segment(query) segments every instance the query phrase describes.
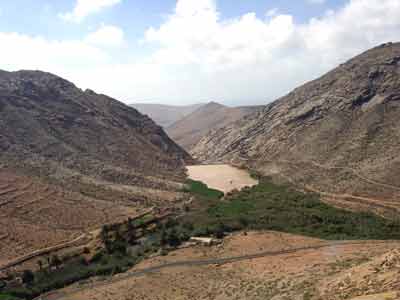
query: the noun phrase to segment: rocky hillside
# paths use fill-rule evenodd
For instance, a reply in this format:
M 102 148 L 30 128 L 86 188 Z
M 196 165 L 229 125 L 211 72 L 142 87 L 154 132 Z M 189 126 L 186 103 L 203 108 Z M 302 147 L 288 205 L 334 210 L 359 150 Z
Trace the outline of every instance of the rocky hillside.
M 104 95 L 99 95 L 90 90 L 82 91 L 69 82 L 51 74 L 35 71 L 22 71 L 12 73 L 0 72 L 0 125 L 2 129 L 0 136 L 0 160 L 30 167 L 42 172 L 51 172 L 51 167 L 69 169 L 88 175 L 129 182 L 129 177 L 135 175 L 180 176 L 183 172 L 184 160 L 190 159 L 189 155 L 172 141 L 159 126 L 146 116 L 141 115 L 138 111 Z
M 265 175 L 272 175 L 315 191 L 323 192 L 327 198 L 334 199 L 338 205 L 346 206 L 356 203 L 363 208 L 377 207 L 391 209 L 399 207 L 396 200 L 400 194 L 400 121 L 400 43 L 388 43 L 370 50 L 354 58 L 318 79 L 303 85 L 257 112 L 232 124 L 213 132 L 202 139 L 191 152 L 201 160 L 228 161 L 255 169 Z
M 211 102 L 199 108 L 195 111 L 167 128 L 167 132 L 171 138 L 188 151 L 190 151 L 197 142 L 211 130 L 216 130 L 242 118 L 243 117 L 255 111 L 259 107 L 228 107 L 215 102 Z
M 126 219 L 154 207 L 172 207 L 174 203 L 183 201 L 182 182 L 185 177 L 184 161 L 191 161 L 190 156 L 170 139 L 160 127 L 134 109 L 104 95 L 99 95 L 90 90 L 82 91 L 69 82 L 51 74 L 33 71 L 7 72 L 1 71 L 0 76 L 0 227 L 0 267 L 10 260 L 30 253 L 36 250 L 61 244 L 81 236 L 82 243 L 90 237 L 86 233 L 103 225 Z
M 141 114 L 148 115 L 152 119 L 159 125 L 165 128 L 180 120 L 186 116 L 190 114 L 205 104 L 198 104 L 183 106 L 179 106 L 156 104 L 131 104 L 131 106 L 138 110 Z

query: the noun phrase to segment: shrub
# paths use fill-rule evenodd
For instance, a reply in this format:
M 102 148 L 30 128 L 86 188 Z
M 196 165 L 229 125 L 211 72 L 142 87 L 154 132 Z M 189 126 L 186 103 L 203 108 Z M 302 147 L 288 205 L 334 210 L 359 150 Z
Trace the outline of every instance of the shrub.
M 179 237 L 175 228 L 172 228 L 168 233 L 167 237 L 167 241 L 170 246 L 175 247 L 179 246 L 181 243 L 181 241 Z
M 220 191 L 213 189 L 208 188 L 208 186 L 200 181 L 188 180 L 186 186 L 187 184 L 186 190 L 184 191 L 189 192 L 198 196 L 211 199 L 219 199 L 223 197 L 224 193 Z
M 25 270 L 25 272 L 24 270 L 21 278 L 23 283 L 29 285 L 34 282 L 35 277 L 33 272 L 30 270 Z
M 99 262 L 103 257 L 104 254 L 103 251 L 100 251 L 96 253 L 92 258 L 90 262 L 93 263 Z

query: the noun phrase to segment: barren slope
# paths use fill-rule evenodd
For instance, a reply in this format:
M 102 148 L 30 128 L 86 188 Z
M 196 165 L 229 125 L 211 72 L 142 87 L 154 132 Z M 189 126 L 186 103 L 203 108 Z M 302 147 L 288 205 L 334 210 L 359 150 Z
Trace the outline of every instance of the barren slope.
M 90 175 L 97 175 L 123 181 L 136 175 L 181 175 L 183 170 L 183 159 L 190 159 L 189 155 L 167 137 L 164 131 L 149 118 L 140 114 L 134 109 L 106 96 L 97 94 L 88 90 L 84 92 L 69 82 L 51 74 L 40 72 L 23 71 L 14 73 L 0 72 L 0 125 L 2 129 L 0 138 L 1 160 L 11 159 L 18 163 L 22 161 L 34 167 L 42 168 L 43 161 L 48 165 L 52 163 Z
M 398 155 L 400 148 L 400 53 L 400 44 L 389 43 L 370 50 L 351 60 L 325 75 L 296 89 L 284 97 L 266 106 L 261 110 L 239 121 L 211 133 L 202 139 L 192 151 L 195 157 L 205 160 L 231 162 L 255 169 L 266 175 L 273 175 L 293 182 L 301 186 L 320 191 L 372 198 L 380 201 L 384 199 L 399 205 L 397 200 L 400 193 L 400 159 Z M 344 197 L 346 201 L 352 202 L 354 199 Z
M 167 132 L 172 139 L 188 151 L 190 151 L 195 144 L 205 135 L 210 131 L 216 130 L 233 122 L 255 111 L 258 107 L 228 107 L 214 102 L 210 102 L 167 128 Z

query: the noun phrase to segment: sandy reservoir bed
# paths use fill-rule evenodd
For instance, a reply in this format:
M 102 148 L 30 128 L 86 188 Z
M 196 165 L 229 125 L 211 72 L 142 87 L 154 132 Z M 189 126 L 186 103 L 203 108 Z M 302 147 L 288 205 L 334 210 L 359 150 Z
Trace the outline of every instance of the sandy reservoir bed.
M 220 165 L 196 165 L 187 167 L 188 171 L 188 175 L 190 179 L 203 182 L 211 188 L 216 189 L 222 191 L 226 193 L 235 189 L 241 189 L 247 186 L 253 186 L 259 183 L 258 181 L 252 178 L 247 171 L 236 168 L 229 165 L 222 164 Z

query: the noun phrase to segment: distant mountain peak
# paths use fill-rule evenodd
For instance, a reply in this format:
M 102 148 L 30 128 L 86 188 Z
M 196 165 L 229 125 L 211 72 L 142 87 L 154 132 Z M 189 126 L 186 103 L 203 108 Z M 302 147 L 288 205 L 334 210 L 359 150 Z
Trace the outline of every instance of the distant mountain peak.
M 211 130 L 215 130 L 231 123 L 241 118 L 242 118 L 258 109 L 258 107 L 245 107 L 232 108 L 213 101 L 200 107 L 189 115 L 173 124 L 167 128 L 167 132 L 171 137 L 175 141 L 185 149 L 190 152 L 191 148 L 205 135 Z
M 206 104 L 208 106 L 213 106 L 224 107 L 226 106 L 218 102 L 214 101 L 211 101 Z
M 155 104 L 138 103 L 129 105 L 140 111 L 143 114 L 147 115 L 155 121 L 156 123 L 165 128 L 180 120 L 200 107 L 207 105 L 202 103 L 191 105 L 176 106 L 172 105 L 160 104 Z

